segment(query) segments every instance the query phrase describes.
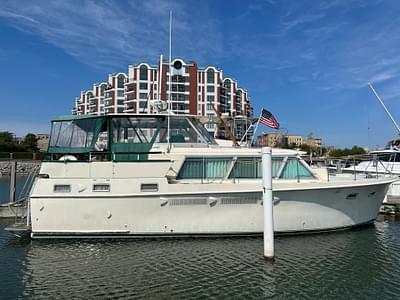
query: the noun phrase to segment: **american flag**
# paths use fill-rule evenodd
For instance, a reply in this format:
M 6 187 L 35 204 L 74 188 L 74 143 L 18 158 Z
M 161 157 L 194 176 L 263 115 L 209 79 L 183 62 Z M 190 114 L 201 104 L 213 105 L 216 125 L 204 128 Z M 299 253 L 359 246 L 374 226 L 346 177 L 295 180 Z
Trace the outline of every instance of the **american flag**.
M 279 129 L 280 125 L 273 115 L 268 111 L 265 109 L 263 109 L 260 117 L 259 122 L 260 123 L 272 128 Z

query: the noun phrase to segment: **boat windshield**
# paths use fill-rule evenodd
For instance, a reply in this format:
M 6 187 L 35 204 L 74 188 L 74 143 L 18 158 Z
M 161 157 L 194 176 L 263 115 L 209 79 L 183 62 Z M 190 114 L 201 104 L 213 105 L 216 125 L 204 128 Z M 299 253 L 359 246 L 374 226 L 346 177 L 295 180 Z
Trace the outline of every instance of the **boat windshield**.
M 168 143 L 168 138 L 167 119 L 165 115 L 160 117 L 148 117 L 144 118 L 132 117 L 120 117 L 112 119 L 112 132 L 113 143 Z M 175 116 L 170 119 L 170 143 L 189 143 L 212 144 L 216 143 L 214 139 L 199 121 L 194 118 L 178 116 Z
M 70 120 L 53 121 L 51 131 L 48 152 L 53 153 L 81 153 L 98 150 L 96 146 L 100 133 L 104 128 L 104 118 L 78 118 L 80 119 Z
M 167 117 L 162 115 L 146 116 L 139 116 L 119 115 L 117 116 L 93 116 L 61 118 L 57 119 L 52 122 L 52 126 L 48 151 L 50 153 L 70 154 L 79 153 L 86 153 L 98 151 L 107 151 L 115 153 L 142 153 L 149 152 L 154 143 L 168 143 Z M 204 127 L 196 118 L 188 116 L 172 116 L 170 120 L 170 142 L 175 143 L 216 144 L 215 140 Z

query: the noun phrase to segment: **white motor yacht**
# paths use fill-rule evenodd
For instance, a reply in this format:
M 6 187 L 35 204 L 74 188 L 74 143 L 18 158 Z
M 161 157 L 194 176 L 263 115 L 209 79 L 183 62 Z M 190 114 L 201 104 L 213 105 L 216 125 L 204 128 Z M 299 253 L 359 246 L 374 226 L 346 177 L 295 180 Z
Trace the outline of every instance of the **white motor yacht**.
M 380 177 L 389 175 L 390 176 L 400 176 L 400 151 L 397 146 L 399 145 L 400 140 L 392 140 L 386 145 L 385 149 L 381 150 L 376 150 L 369 152 L 368 156 L 363 158 L 357 163 L 351 166 L 342 169 L 343 172 L 348 173 L 355 173 L 364 174 L 368 176 Z M 394 201 L 400 201 L 400 181 L 395 181 L 390 187 L 388 191 L 387 196 L 384 201 L 384 203 Z
M 260 234 L 263 230 L 262 188 L 261 171 L 261 149 L 218 145 L 200 122 L 199 118 L 194 116 L 172 115 L 169 123 L 165 115 L 126 115 L 60 117 L 53 120 L 47 157 L 42 163 L 40 173 L 32 188 L 29 201 L 28 224 L 33 238 L 78 237 L 131 237 L 154 236 L 232 235 Z M 329 180 L 326 169 L 313 169 L 304 162 L 297 151 L 282 149 L 273 149 L 273 164 L 274 226 L 276 233 L 291 233 L 336 230 L 370 223 L 374 221 L 393 178 L 354 180 L 344 176 Z

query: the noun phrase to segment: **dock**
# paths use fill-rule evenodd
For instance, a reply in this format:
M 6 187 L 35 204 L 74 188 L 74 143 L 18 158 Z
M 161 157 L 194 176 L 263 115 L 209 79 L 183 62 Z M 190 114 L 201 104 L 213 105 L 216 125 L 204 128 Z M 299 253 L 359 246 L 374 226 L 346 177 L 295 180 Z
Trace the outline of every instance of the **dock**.
M 381 214 L 392 215 L 400 215 L 400 197 L 392 196 L 388 195 L 387 197 L 387 201 L 381 205 L 380 212 Z

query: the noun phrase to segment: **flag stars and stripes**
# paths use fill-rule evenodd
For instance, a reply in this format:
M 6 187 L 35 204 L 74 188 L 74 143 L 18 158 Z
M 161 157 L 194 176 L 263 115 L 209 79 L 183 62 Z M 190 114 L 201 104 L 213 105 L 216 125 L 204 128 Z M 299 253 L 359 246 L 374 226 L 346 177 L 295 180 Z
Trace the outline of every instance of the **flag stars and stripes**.
M 279 123 L 271 113 L 265 109 L 263 109 L 260 117 L 259 122 L 260 123 L 267 126 L 272 128 L 279 129 L 280 125 Z

